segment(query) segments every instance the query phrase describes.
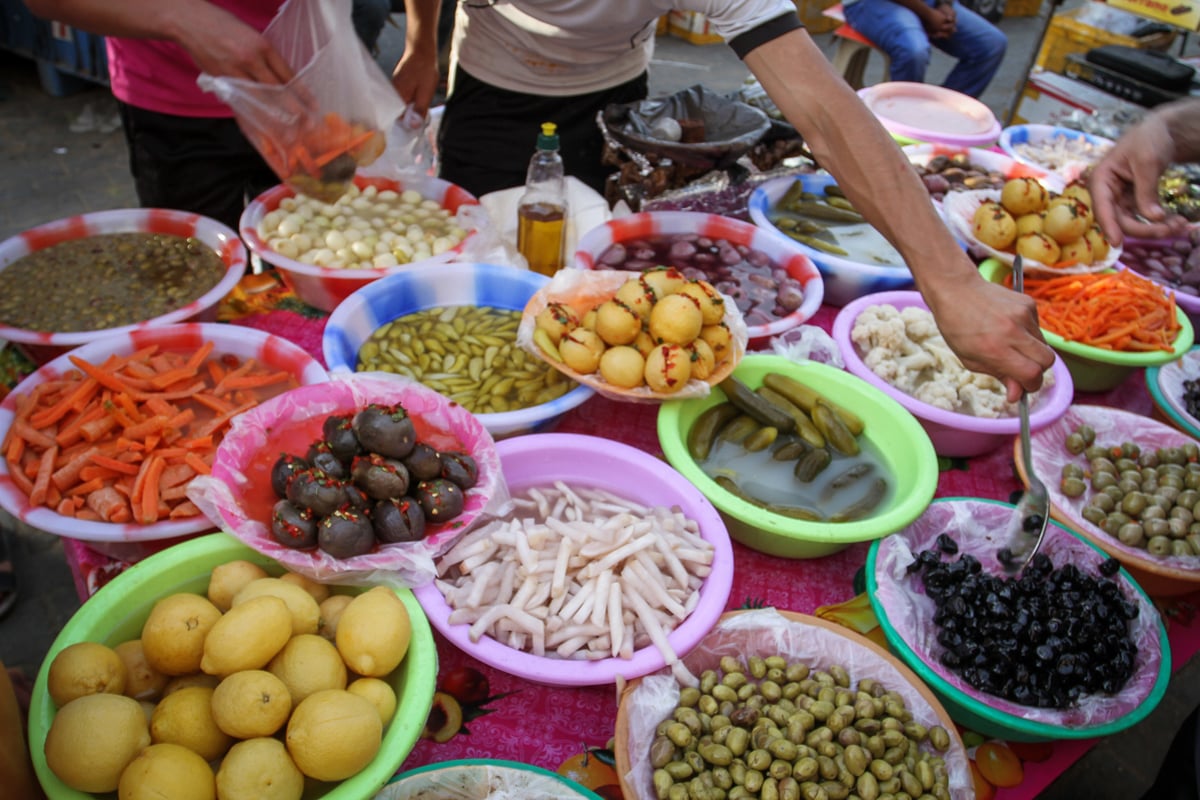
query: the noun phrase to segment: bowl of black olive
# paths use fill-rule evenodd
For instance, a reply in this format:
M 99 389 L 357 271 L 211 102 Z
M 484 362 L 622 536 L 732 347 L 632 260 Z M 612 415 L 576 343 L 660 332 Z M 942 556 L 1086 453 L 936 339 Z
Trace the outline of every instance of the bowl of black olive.
M 492 437 L 475 415 L 418 382 L 363 372 L 287 392 L 241 416 L 215 455 L 211 473 L 193 487 L 192 497 L 213 522 L 291 570 L 323 582 L 357 584 L 382 582 L 413 587 L 433 579 L 435 559 L 480 521 L 491 518 L 507 504 L 508 493 Z
M 866 570 L 868 594 L 891 649 L 928 684 L 958 723 L 983 735 L 1019 742 L 1090 738 L 1117 733 L 1144 719 L 1164 696 L 1171 666 L 1165 627 L 1151 600 L 1115 559 L 1052 521 L 1039 551 L 1023 569 L 1015 572 L 1002 562 L 1014 505 L 974 498 L 947 498 L 934 501 L 916 521 L 892 536 L 872 544 Z

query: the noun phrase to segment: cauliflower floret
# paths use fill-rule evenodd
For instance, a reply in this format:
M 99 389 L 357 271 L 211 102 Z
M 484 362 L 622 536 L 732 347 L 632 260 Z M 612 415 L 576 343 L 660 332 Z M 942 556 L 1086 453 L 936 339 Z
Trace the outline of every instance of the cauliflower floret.
M 914 391 L 910 392 L 915 398 L 932 406 L 948 411 L 958 411 L 960 405 L 959 394 L 953 383 L 940 379 L 934 379 L 925 382 L 915 387 Z
M 1007 402 L 1003 385 L 989 376 L 976 374 L 976 378 L 983 378 L 988 380 L 973 380 L 960 388 L 958 393 L 962 404 L 961 412 L 981 418 L 998 418 L 1012 415 L 1011 407 Z
M 894 307 L 889 305 L 872 305 L 864 309 L 857 318 L 851 333 L 851 339 L 863 353 L 879 349 L 901 352 L 908 338 L 903 321 Z
M 941 339 L 940 332 L 932 315 L 928 310 L 914 306 L 903 308 L 899 315 L 904 322 L 908 337 L 914 341 L 922 343 L 929 339 L 936 338 Z

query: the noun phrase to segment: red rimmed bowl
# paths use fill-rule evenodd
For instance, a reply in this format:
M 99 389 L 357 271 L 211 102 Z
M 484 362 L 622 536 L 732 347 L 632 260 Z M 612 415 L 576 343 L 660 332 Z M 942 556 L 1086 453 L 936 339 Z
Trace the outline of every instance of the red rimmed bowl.
M 633 214 L 598 225 L 580 238 L 572 266 L 582 269 L 624 269 L 635 273 L 649 267 L 662 265 L 679 267 L 688 277 L 708 280 L 725 295 L 734 300 L 745 319 L 751 346 L 803 323 L 815 314 L 824 297 L 824 281 L 815 264 L 800 246 L 749 223 L 719 215 L 686 211 L 653 211 Z M 697 243 L 702 260 L 695 255 L 662 257 L 665 242 Z M 722 265 L 714 242 L 723 240 L 734 246 L 739 263 Z M 618 259 L 615 245 L 619 245 L 626 255 Z
M 422 265 L 448 262 L 461 252 L 473 233 L 473 229 L 467 229 L 466 234 L 457 244 L 435 255 L 394 265 L 369 268 L 341 268 L 320 266 L 285 255 L 274 248 L 260 227 L 265 217 L 277 210 L 285 199 L 297 197 L 296 189 L 286 184 L 281 184 L 264 192 L 247 205 L 239 221 L 239 231 L 251 252 L 277 268 L 286 285 L 303 301 L 317 308 L 328 312 L 357 289 L 385 275 Z M 457 217 L 460 209 L 478 205 L 478 200 L 465 189 L 443 180 L 427 177 L 405 181 L 374 177 L 355 176 L 354 185 L 360 190 L 372 187 L 379 191 L 389 190 L 400 193 L 409 190 L 416 191 L 426 201 L 433 202 L 450 215 Z
M 919 421 L 933 443 L 935 451 L 942 456 L 967 458 L 989 452 L 1005 444 L 1019 433 L 1019 418 L 1014 414 L 995 417 L 985 417 L 946 410 L 923 401 L 903 391 L 876 374 L 864 360 L 865 355 L 851 337 L 860 316 L 871 306 L 891 306 L 900 311 L 907 307 L 929 310 L 918 291 L 880 292 L 862 297 L 844 307 L 834 320 L 832 335 L 839 348 L 848 371 L 876 387 L 897 401 Z M 1050 424 L 1066 411 L 1073 399 L 1074 384 L 1066 364 L 1057 354 L 1051 371 L 1052 381 L 1034 396 L 1030 405 L 1030 430 L 1037 430 Z M 1000 384 L 998 391 L 1003 394 L 1005 388 Z
M 127 355 L 152 345 L 166 351 L 193 353 L 208 341 L 213 343 L 212 359 L 230 354 L 244 361 L 252 358 L 267 367 L 288 372 L 303 384 L 317 384 L 329 379 L 325 369 L 304 350 L 280 337 L 243 326 L 212 323 L 180 323 L 172 325 L 143 328 L 107 336 L 77 348 L 42 366 L 18 385 L 0 404 L 0 435 L 7 434 L 16 417 L 18 399 L 34 391 L 37 387 L 76 369 L 70 359 L 74 357 L 93 364 L 101 364 L 110 356 Z M 100 522 L 65 516 L 46 506 L 32 506 L 25 491 L 15 484 L 6 459 L 0 459 L 0 506 L 32 527 L 61 536 L 86 541 L 92 547 L 113 557 L 130 560 L 147 554 L 147 544 L 213 530 L 216 525 L 203 515 L 147 524 Z
M 215 285 L 177 308 L 154 317 L 104 329 L 79 331 L 69 329 L 70 320 L 64 320 L 62 330 L 40 331 L 0 324 L 0 338 L 14 343 L 38 364 L 43 364 L 71 349 L 112 334 L 124 334 L 143 328 L 193 320 L 215 321 L 218 302 L 232 290 L 245 273 L 247 261 L 246 250 L 235 232 L 213 219 L 189 212 L 156 209 L 119 209 L 87 213 L 46 223 L 27 230 L 0 243 L 0 276 L 5 268 L 26 255 L 64 242 L 105 234 L 128 233 L 156 233 L 195 238 L 215 252 L 225 264 L 225 272 Z

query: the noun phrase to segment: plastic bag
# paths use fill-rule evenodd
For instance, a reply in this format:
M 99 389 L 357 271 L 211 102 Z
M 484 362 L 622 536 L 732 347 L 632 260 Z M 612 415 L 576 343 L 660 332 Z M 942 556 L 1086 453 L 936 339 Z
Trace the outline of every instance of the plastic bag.
M 624 146 L 644 153 L 673 159 L 678 164 L 697 169 L 723 168 L 730 165 L 755 145 L 772 126 L 766 113 L 745 103 L 722 96 L 698 84 L 667 97 L 648 99 L 632 104 L 610 104 L 603 112 L 602 120 L 609 133 Z M 673 134 L 684 120 L 701 129 L 702 141 L 689 142 Z
M 303 193 L 331 203 L 346 191 L 358 167 L 372 163 L 385 151 L 386 133 L 404 110 L 404 104 L 355 33 L 351 19 L 351 0 L 326 0 L 322 2 L 288 0 L 262 34 L 295 72 L 295 77 L 285 85 L 264 84 L 243 79 L 202 74 L 197 81 L 201 88 L 214 93 L 232 108 L 241 129 L 282 181 Z

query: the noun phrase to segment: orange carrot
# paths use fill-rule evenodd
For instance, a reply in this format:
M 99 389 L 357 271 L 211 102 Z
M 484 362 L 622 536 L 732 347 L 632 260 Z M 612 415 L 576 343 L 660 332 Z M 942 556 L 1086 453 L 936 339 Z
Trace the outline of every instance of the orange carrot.
M 144 524 L 151 524 L 157 521 L 159 517 L 159 496 L 160 488 L 159 484 L 164 466 L 164 461 L 159 455 L 155 454 L 150 456 L 142 487 L 141 510 L 140 521 Z
M 58 446 L 54 443 L 42 453 L 29 499 L 32 506 L 42 505 L 46 501 L 54 466 L 55 459 L 58 453 Z

